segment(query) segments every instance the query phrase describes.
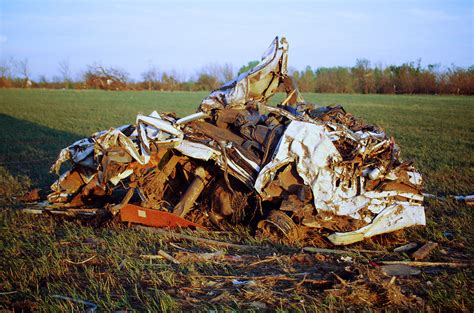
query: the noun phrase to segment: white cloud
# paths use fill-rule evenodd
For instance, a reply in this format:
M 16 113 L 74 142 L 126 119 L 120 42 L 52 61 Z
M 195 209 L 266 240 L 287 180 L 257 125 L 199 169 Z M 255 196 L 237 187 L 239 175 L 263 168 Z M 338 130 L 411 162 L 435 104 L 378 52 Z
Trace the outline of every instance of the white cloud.
M 3 44 L 7 42 L 7 36 L 0 34 L 0 44 Z

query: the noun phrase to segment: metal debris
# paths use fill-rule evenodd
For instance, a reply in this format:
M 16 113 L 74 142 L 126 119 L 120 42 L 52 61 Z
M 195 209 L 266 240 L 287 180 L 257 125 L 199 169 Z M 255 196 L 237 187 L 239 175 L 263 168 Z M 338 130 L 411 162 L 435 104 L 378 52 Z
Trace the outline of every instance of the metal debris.
M 412 250 L 413 250 L 418 247 L 418 244 L 416 243 L 409 243 L 402 246 L 400 246 L 394 249 L 393 251 L 397 253 L 403 253 L 408 252 Z
M 421 176 L 410 163 L 399 158 L 400 148 L 379 127 L 367 124 L 348 113 L 340 106 L 321 107 L 304 101 L 287 72 L 287 57 L 288 45 L 286 39 L 276 37 L 257 66 L 211 93 L 200 105 L 197 113 L 180 119 L 173 114 L 138 115 L 135 123 L 95 133 L 91 137 L 80 140 L 62 150 L 51 170 L 59 174 L 63 163 L 69 161 L 72 166 L 51 186 L 52 192 L 48 195 L 49 207 L 56 210 L 73 212 L 78 209 L 89 208 L 120 215 L 123 221 L 155 226 L 187 226 L 226 229 L 238 224 L 257 225 L 261 231 L 294 240 L 304 240 L 314 229 L 327 233 L 330 241 L 336 245 L 346 245 L 377 235 L 425 223 Z M 277 107 L 268 105 L 268 101 L 280 86 L 288 95 Z
M 386 275 L 391 276 L 406 276 L 419 275 L 422 271 L 417 268 L 415 268 L 407 265 L 401 264 L 392 264 L 390 265 L 383 265 L 382 264 L 381 269 Z
M 438 248 L 438 243 L 429 241 L 416 251 L 412 254 L 413 259 L 416 260 L 422 260 L 429 256 L 429 255 L 434 249 Z
M 145 225 L 149 226 L 165 228 L 188 227 L 196 229 L 200 229 L 204 230 L 206 229 L 202 226 L 184 219 L 174 214 L 164 211 L 149 209 L 134 205 L 130 204 L 127 204 L 120 209 L 120 217 L 123 222 L 127 222 Z

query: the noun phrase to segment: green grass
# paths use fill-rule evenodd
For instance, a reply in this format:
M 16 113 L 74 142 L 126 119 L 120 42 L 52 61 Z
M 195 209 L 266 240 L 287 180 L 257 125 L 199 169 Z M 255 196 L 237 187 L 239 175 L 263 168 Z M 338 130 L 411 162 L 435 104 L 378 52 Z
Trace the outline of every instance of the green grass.
M 121 92 L 53 90 L 11 90 L 0 90 L 0 163 L 16 174 L 25 174 L 32 177 L 34 183 L 43 186 L 53 179 L 46 175 L 47 166 L 52 162 L 61 148 L 80 138 L 88 136 L 96 131 L 134 122 L 137 113 L 149 114 L 154 110 L 161 112 L 176 112 L 179 117 L 195 112 L 199 103 L 208 94 L 204 92 Z M 472 154 L 474 146 L 474 101 L 474 97 L 440 96 L 359 95 L 304 94 L 307 101 L 323 105 L 342 104 L 347 111 L 370 122 L 384 127 L 389 134 L 393 135 L 402 149 L 402 154 L 405 158 L 412 159 L 428 179 L 427 188 L 429 192 L 445 194 L 474 193 L 473 175 L 474 162 Z M 276 103 L 284 97 L 279 93 L 272 102 Z M 33 161 L 32 165 L 28 165 L 28 161 Z
M 61 148 L 96 131 L 134 122 L 137 113 L 148 114 L 152 111 L 174 111 L 180 116 L 193 113 L 207 93 L 167 92 L 122 92 L 51 90 L 0 90 L 0 308 L 27 308 L 39 310 L 59 310 L 84 309 L 83 306 L 54 298 L 58 294 L 97 303 L 102 310 L 129 309 L 171 311 L 184 310 L 203 303 L 207 309 L 255 308 L 265 302 L 268 308 L 301 311 L 319 309 L 363 308 L 369 305 L 375 309 L 394 307 L 401 309 L 473 310 L 474 306 L 468 286 L 472 285 L 472 270 L 441 271 L 412 278 L 399 278 L 394 286 L 388 284 L 389 278 L 382 277 L 379 270 L 368 265 L 368 260 L 377 260 L 377 256 L 365 255 L 356 258 L 354 263 L 342 264 L 369 280 L 363 283 L 354 278 L 341 285 L 337 283 L 327 292 L 306 284 L 259 284 L 255 287 L 234 288 L 229 281 L 205 278 L 201 275 L 236 275 L 249 274 L 248 264 L 234 264 L 226 262 L 200 262 L 176 266 L 164 260 L 146 261 L 140 258 L 140 254 L 156 254 L 159 248 L 174 254 L 181 250 L 168 244 L 173 242 L 193 251 L 204 251 L 200 248 L 157 235 L 126 228 L 115 223 L 96 228 L 54 218 L 25 215 L 11 208 L 16 206 L 13 196 L 24 191 L 31 177 L 32 185 L 46 188 L 55 178 L 47 172 Z M 401 147 L 403 158 L 414 160 L 426 179 L 426 192 L 440 194 L 474 194 L 474 164 L 472 155 L 474 150 L 474 97 L 304 94 L 307 101 L 323 105 L 342 104 L 347 111 L 385 128 Z M 437 261 L 471 260 L 473 251 L 472 208 L 450 201 L 433 201 L 427 203 L 427 226 L 369 240 L 353 248 L 385 250 L 387 258 L 400 258 L 390 252 L 395 246 L 412 241 L 423 243 L 429 240 L 439 242 L 440 248 L 430 258 Z M 295 271 L 317 270 L 321 273 L 330 273 L 324 264 L 340 264 L 331 256 L 305 267 L 290 257 L 299 250 L 254 239 L 242 230 L 239 234 L 225 235 L 202 234 L 215 238 L 269 246 L 269 250 L 254 256 L 257 260 L 275 252 L 283 254 L 281 261 L 257 267 L 251 274 L 279 273 L 289 275 Z M 74 265 L 67 261 L 79 262 L 92 256 L 96 258 L 84 264 Z M 278 94 L 272 102 L 277 103 L 284 95 Z M 210 301 L 223 293 L 222 300 Z

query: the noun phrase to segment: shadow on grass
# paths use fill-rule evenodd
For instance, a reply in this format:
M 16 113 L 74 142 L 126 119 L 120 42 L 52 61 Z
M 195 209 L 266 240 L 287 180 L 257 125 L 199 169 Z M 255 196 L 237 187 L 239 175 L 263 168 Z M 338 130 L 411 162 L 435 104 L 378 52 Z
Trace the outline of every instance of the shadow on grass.
M 72 133 L 57 130 L 31 122 L 15 118 L 4 114 L 0 114 L 0 166 L 4 167 L 14 176 L 21 175 L 25 175 L 30 177 L 35 187 L 46 188 L 54 181 L 55 177 L 49 173 L 49 168 L 55 160 L 60 150 L 83 136 Z

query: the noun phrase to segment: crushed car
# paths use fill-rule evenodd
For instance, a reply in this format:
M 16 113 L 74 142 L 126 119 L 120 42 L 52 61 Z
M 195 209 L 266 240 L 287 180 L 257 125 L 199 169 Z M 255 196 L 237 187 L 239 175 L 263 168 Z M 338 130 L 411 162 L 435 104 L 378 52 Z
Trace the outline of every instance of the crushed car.
M 288 44 L 285 38 L 276 37 L 257 66 L 210 93 L 200 104 L 196 113 L 180 118 L 171 113 L 138 115 L 134 124 L 126 125 L 96 133 L 63 149 L 51 170 L 61 175 L 52 185 L 46 210 L 72 215 L 80 214 L 118 216 L 122 221 L 158 227 L 189 227 L 211 229 L 228 229 L 236 225 L 244 225 L 268 234 L 292 240 L 302 240 L 311 235 L 311 231 L 327 234 L 327 238 L 333 245 L 347 245 L 377 235 L 416 225 L 425 225 L 421 175 L 410 162 L 401 160 L 399 146 L 379 127 L 368 124 L 345 111 L 342 106 L 319 106 L 305 101 L 287 71 Z M 279 90 L 286 91 L 286 98 L 276 106 L 269 105 L 270 98 Z M 69 163 L 67 169 L 61 173 L 65 163 Z

